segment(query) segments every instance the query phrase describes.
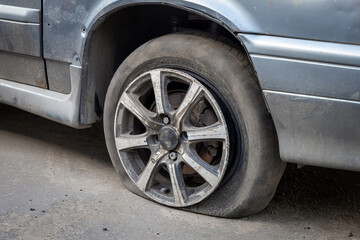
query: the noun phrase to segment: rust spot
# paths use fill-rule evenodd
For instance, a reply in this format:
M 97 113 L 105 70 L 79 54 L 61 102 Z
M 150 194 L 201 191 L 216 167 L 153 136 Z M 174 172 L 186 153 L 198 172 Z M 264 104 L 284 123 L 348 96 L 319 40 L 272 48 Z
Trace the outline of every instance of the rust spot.
M 268 0 L 268 6 L 274 1 L 272 0 Z
M 47 88 L 47 84 L 45 80 L 41 78 L 38 78 L 36 81 L 36 85 L 39 87 L 43 88 Z

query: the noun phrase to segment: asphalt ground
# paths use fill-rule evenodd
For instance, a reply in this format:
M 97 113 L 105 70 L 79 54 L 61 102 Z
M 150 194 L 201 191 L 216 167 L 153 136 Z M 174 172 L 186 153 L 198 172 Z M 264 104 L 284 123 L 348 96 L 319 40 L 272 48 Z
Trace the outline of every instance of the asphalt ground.
M 0 240 L 13 239 L 169 239 L 360 239 L 360 173 L 305 166 L 298 170 L 295 165 L 288 165 L 274 198 L 268 207 L 258 214 L 240 219 L 222 219 L 186 212 L 163 206 L 141 198 L 131 193 L 124 188 L 113 168 L 106 149 L 101 123 L 89 129 L 76 130 L 5 105 L 0 105 Z

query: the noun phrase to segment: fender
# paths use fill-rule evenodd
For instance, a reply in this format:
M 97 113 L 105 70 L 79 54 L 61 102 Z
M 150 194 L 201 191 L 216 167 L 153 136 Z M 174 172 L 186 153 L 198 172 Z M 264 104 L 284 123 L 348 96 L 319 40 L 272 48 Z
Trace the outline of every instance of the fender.
M 64 1 L 49 0 L 44 1 L 43 12 L 44 37 L 43 48 L 45 58 L 80 65 L 75 59 L 82 57 L 85 43 L 89 32 L 95 30 L 98 23 L 105 20 L 107 16 L 119 9 L 139 5 L 161 4 L 188 10 L 209 17 L 234 33 L 251 33 L 307 39 L 345 43 L 360 44 L 360 4 L 358 0 L 339 1 L 317 0 L 299 0 L 293 1 L 277 0 L 214 0 L 210 1 L 204 0 L 188 0 L 184 1 L 174 0 L 160 0 L 156 1 L 150 0 L 96 0 L 92 1 L 82 0 Z
M 213 20 L 226 28 L 231 32 L 261 32 L 260 28 L 253 17 L 243 5 L 239 1 L 231 0 L 212 0 L 214 1 L 198 0 L 181 1 L 173 0 L 162 1 L 144 0 L 128 0 L 124 1 L 112 0 L 105 0 L 85 1 L 81 0 L 69 1 L 48 0 L 44 2 L 44 17 L 43 21 L 44 27 L 44 57 L 47 59 L 71 63 L 75 65 L 82 65 L 76 59 L 82 59 L 85 45 L 89 32 L 95 31 L 98 25 L 114 12 L 121 9 L 138 5 L 148 5 L 153 4 L 172 6 L 172 7 L 182 9 L 202 15 Z

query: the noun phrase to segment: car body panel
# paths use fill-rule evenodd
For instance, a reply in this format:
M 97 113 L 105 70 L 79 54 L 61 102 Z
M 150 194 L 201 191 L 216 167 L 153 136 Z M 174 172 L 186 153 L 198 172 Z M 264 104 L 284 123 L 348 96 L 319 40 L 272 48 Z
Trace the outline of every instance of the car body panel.
M 41 18 L 41 0 L 34 0 L 24 1 L 16 0 L 12 1 L 6 0 L 0 0 L 0 78 L 43 88 L 48 88 L 47 83 L 45 65 L 42 57 Z
M 43 88 L 47 88 L 46 75 L 44 66 L 44 62 L 41 58 L 24 55 L 10 53 L 8 52 L 0 52 L 0 79 L 3 79 L 35 86 Z
M 333 168 L 356 171 L 360 171 L 360 102 L 329 98 L 265 90 L 264 94 L 273 117 L 276 128 L 279 141 L 280 154 L 282 161 Z
M 358 101 L 360 101 L 360 67 L 348 66 L 315 62 L 308 61 L 257 55 L 251 55 L 252 60 L 257 69 L 258 78 L 261 79 L 261 85 L 264 90 L 275 90 L 284 92 L 297 93 L 343 99 Z
M 307 40 L 286 38 L 270 36 L 262 36 L 250 34 L 239 34 L 238 36 L 245 44 L 250 57 L 255 67 L 261 86 L 263 90 L 270 90 L 336 98 L 360 101 L 360 45 L 354 45 Z
M 245 43 L 250 57 L 254 65 L 277 131 L 281 157 L 283 161 L 354 170 L 360 170 L 360 46 L 354 45 L 306 40 L 247 34 L 239 34 L 239 38 Z
M 4 4 L 5 0 L 0 0 L 0 50 L 5 51 L 21 54 L 34 56 L 41 57 L 41 13 L 41 8 L 36 9 L 22 6 L 17 6 L 12 3 L 9 5 Z M 40 0 L 35 1 L 41 2 Z

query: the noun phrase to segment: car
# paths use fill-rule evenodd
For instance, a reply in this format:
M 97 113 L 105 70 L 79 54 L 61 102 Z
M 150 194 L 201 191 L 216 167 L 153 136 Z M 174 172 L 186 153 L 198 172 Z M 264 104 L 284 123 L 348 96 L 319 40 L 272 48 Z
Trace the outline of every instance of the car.
M 360 6 L 357 0 L 338 1 L 318 0 L 212 0 L 105 0 L 71 0 L 0 0 L 0 102 L 78 129 L 88 128 L 96 122 L 103 121 L 106 144 L 114 167 L 126 187 L 135 194 L 164 205 L 203 214 L 228 218 L 248 216 L 264 209 L 273 197 L 284 170 L 286 162 L 356 171 L 360 171 Z

